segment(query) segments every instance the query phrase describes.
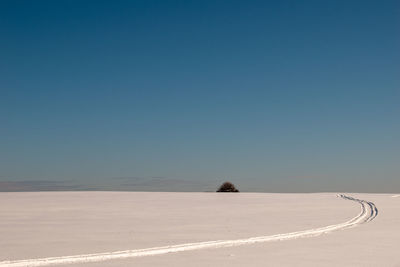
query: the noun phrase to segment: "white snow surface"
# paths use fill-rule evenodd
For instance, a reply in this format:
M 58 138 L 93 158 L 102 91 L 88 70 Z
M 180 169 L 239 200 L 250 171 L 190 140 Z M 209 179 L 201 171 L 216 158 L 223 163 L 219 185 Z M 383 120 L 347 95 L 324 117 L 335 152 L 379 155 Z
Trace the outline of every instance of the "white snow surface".
M 247 257 L 240 257 L 241 249 L 254 256 L 245 263 L 249 266 L 261 266 L 270 259 L 259 254 L 260 244 L 268 251 L 268 242 L 288 240 L 280 244 L 299 243 L 296 239 L 310 237 L 309 242 L 321 240 L 320 235 L 330 233 L 327 237 L 354 231 L 356 226 L 363 229 L 373 226 L 380 217 L 381 207 L 368 200 L 369 194 L 363 194 L 353 198 L 353 194 L 258 194 L 169 193 L 63 192 L 61 193 L 0 193 L 0 200 L 10 206 L 0 206 L 2 218 L 0 234 L 4 234 L 5 239 L 0 241 L 0 246 L 7 248 L 0 252 L 0 266 L 4 267 L 65 265 L 76 266 L 123 266 L 135 264 L 142 266 L 202 266 L 206 265 L 225 266 L 240 266 Z M 317 257 L 313 260 L 313 252 L 303 253 L 303 260 L 299 261 L 293 256 L 296 265 L 330 265 L 335 262 L 340 265 L 357 266 L 357 262 L 348 262 L 343 258 L 321 264 Z M 290 258 L 287 254 L 285 258 L 272 260 L 270 265 L 289 266 Z M 228 259 L 222 262 L 219 254 L 227 254 Z M 376 263 L 387 263 L 388 259 L 383 258 Z M 393 260 L 393 265 L 387 264 L 385 266 L 395 266 L 400 263 Z M 119 250 L 118 248 L 132 246 L 132 249 Z M 179 240 L 189 240 L 194 242 L 179 242 Z M 265 235 L 259 235 L 264 227 Z M 349 242 L 355 242 L 350 236 Z M 382 197 L 386 195 L 372 195 Z

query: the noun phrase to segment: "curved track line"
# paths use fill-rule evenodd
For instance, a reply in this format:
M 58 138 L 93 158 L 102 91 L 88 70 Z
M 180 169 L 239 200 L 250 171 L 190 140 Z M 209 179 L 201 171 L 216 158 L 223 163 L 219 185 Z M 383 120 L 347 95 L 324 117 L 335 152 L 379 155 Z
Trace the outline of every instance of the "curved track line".
M 9 261 L 0 261 L 0 267 L 27 267 L 46 266 L 62 264 L 67 264 L 93 262 L 97 262 L 115 259 L 119 259 L 149 256 L 187 251 L 210 248 L 217 248 L 228 247 L 265 242 L 278 241 L 317 236 L 339 230 L 350 228 L 373 220 L 378 215 L 378 210 L 374 203 L 340 194 L 337 196 L 347 200 L 354 201 L 360 204 L 361 208 L 361 212 L 355 217 L 350 220 L 343 223 L 308 230 L 268 236 L 264 236 L 234 240 L 221 240 L 205 242 L 191 243 L 176 245 L 151 248 L 101 253 L 70 256 L 53 257 L 37 259 L 33 259 Z

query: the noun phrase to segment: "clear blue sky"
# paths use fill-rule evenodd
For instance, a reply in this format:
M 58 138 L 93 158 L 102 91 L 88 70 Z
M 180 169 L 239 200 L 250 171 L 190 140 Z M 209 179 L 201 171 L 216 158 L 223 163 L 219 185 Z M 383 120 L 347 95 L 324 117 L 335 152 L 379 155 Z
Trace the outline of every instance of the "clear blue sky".
M 136 190 L 211 190 L 224 180 L 232 180 L 240 189 L 277 192 L 333 191 L 400 192 L 400 1 L 66 1 L 0 1 L 0 181 L 4 191 L 11 186 L 58 185 L 79 187 Z

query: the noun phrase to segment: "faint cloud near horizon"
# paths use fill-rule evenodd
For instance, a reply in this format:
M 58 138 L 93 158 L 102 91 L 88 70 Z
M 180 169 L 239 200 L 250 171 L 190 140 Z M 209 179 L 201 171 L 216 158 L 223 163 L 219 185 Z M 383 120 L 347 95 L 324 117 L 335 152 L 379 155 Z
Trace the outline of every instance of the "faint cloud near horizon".
M 171 178 L 163 176 L 141 177 L 133 176 L 131 177 L 113 177 L 110 186 L 116 190 L 139 191 L 204 191 L 206 187 L 203 183 L 196 181 L 175 178 Z
M 42 191 L 74 191 L 93 190 L 89 186 L 77 184 L 69 181 L 60 181 L 38 180 L 25 180 L 23 181 L 0 181 L 0 192 L 19 192 Z
M 0 192 L 23 192 L 46 191 L 200 191 L 208 191 L 206 185 L 200 182 L 174 178 L 170 178 L 161 176 L 141 177 L 131 176 L 133 177 L 112 177 L 107 179 L 103 179 L 75 181 L 34 180 L 10 180 L 9 176 L 6 180 L 0 181 Z

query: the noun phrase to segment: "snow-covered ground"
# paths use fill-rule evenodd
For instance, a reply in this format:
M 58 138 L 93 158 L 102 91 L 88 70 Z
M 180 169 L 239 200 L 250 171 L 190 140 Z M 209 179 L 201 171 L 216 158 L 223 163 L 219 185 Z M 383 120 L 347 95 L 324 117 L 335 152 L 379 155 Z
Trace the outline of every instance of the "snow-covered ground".
M 264 266 L 366 266 L 400 266 L 400 260 L 397 253 L 400 236 L 400 198 L 382 194 L 347 194 L 341 196 L 331 193 L 307 194 L 274 194 L 252 193 L 227 194 L 203 193 L 86 192 L 48 192 L 44 193 L 0 193 L 0 266 L 51 266 L 59 264 L 66 266 Z

